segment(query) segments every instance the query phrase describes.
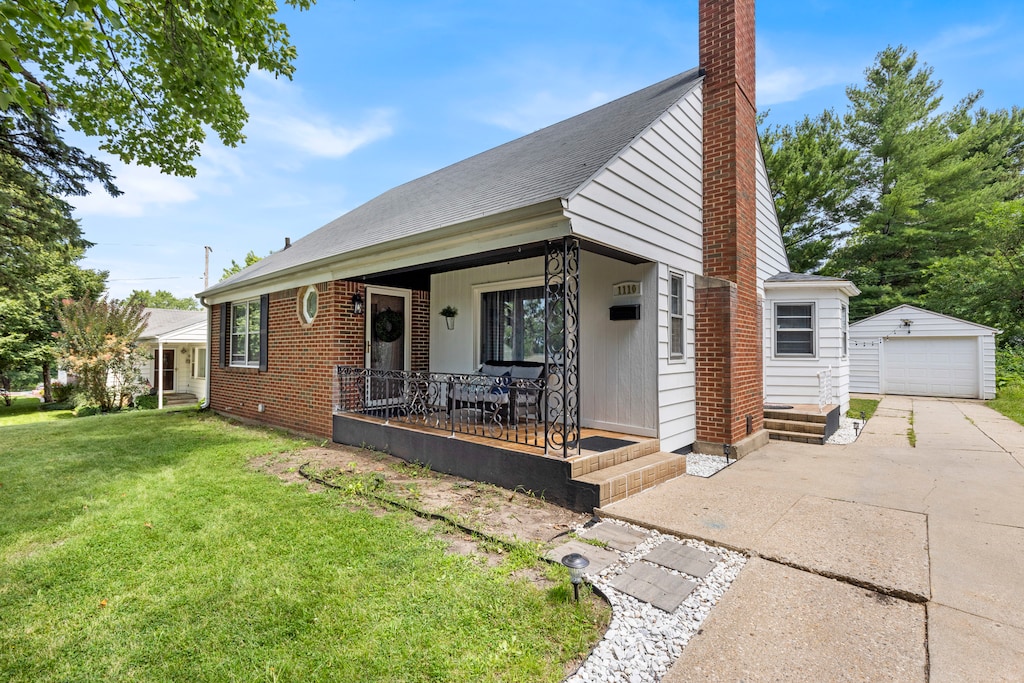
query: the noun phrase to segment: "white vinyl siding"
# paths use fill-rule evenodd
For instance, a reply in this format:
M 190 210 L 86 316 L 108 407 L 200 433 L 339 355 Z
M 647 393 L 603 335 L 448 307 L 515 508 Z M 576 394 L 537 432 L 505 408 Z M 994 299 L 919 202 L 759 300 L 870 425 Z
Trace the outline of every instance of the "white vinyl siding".
M 702 107 L 701 92 L 698 86 L 666 112 L 576 194 L 569 197 L 566 213 L 571 218 L 573 233 L 688 272 L 701 272 L 702 218 L 701 189 Z
M 659 435 L 662 451 L 672 451 L 693 444 L 696 439 L 696 379 L 694 359 L 694 278 L 692 274 L 683 274 L 684 309 L 684 358 L 680 361 L 672 360 L 670 352 L 670 302 L 671 288 L 669 268 L 662 263 L 658 268 L 658 385 Z
M 757 153 L 756 172 L 756 209 L 757 231 L 757 276 L 759 289 L 763 291 L 763 281 L 782 272 L 789 272 L 790 268 L 770 188 L 764 160 L 759 148 Z
M 810 285 L 794 288 L 773 286 L 769 283 L 766 295 L 764 319 L 765 345 L 764 361 L 765 399 L 770 403 L 817 405 L 819 398 L 819 373 L 826 372 L 831 368 L 833 393 L 833 403 L 845 411 L 849 404 L 849 358 L 843 355 L 842 324 L 843 308 L 848 306 L 848 296 L 834 289 Z M 781 355 L 775 352 L 775 307 L 791 304 L 806 306 L 813 303 L 815 355 Z

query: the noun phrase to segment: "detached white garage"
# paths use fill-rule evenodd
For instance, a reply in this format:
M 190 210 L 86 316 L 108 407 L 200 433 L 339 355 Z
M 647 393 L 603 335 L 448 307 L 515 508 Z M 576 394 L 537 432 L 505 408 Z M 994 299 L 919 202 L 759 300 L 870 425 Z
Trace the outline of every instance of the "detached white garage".
M 965 398 L 995 398 L 995 337 L 999 330 L 908 305 L 902 305 L 850 325 L 850 392 Z

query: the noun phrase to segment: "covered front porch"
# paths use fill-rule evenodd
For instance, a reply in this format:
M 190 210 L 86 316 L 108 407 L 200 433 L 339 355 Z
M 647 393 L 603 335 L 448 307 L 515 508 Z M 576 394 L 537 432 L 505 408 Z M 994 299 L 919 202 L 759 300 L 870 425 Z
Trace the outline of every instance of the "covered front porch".
M 592 476 L 589 482 L 579 479 L 600 469 L 660 453 L 658 422 L 658 265 L 568 237 L 540 243 L 409 270 L 364 277 L 365 287 L 353 293 L 353 310 L 365 315 L 365 361 L 336 366 L 332 380 L 333 440 L 352 445 L 368 445 L 443 471 L 512 488 L 528 488 L 576 509 L 587 509 L 686 470 L 676 453 L 638 463 L 631 481 L 624 470 L 619 484 Z M 631 452 L 627 459 L 606 456 L 598 468 L 587 458 L 619 447 Z M 587 445 L 595 435 L 608 439 L 596 450 Z M 441 315 L 444 309 L 458 309 L 458 318 Z

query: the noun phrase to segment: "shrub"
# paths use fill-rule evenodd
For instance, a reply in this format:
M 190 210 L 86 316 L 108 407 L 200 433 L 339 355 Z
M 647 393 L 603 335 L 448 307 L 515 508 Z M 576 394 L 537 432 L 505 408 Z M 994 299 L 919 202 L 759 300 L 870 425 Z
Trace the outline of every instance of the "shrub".
M 997 387 L 1001 388 L 1010 384 L 1024 384 L 1024 347 L 1018 346 L 1008 346 L 996 350 L 996 367 Z
M 100 406 L 93 404 L 86 404 L 76 407 L 73 414 L 77 417 L 85 417 L 100 414 L 101 410 Z
M 66 403 L 70 401 L 78 391 L 77 384 L 70 382 L 66 384 L 59 382 L 53 382 L 51 385 L 51 391 L 53 399 L 55 403 Z
M 158 396 L 145 394 L 136 397 L 134 400 L 135 407 L 141 410 L 156 409 L 158 406 Z

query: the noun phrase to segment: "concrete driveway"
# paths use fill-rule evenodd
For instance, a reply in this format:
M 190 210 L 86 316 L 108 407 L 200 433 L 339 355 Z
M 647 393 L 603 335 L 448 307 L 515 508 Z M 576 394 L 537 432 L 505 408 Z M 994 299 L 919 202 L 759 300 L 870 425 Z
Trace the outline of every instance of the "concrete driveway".
M 683 477 L 602 509 L 601 514 L 747 552 L 751 560 L 664 681 L 757 680 L 1024 681 L 1024 428 L 978 402 L 886 396 L 856 443 L 846 446 L 819 446 L 774 442 L 708 479 Z M 912 428 L 917 446 L 912 448 L 907 433 Z

